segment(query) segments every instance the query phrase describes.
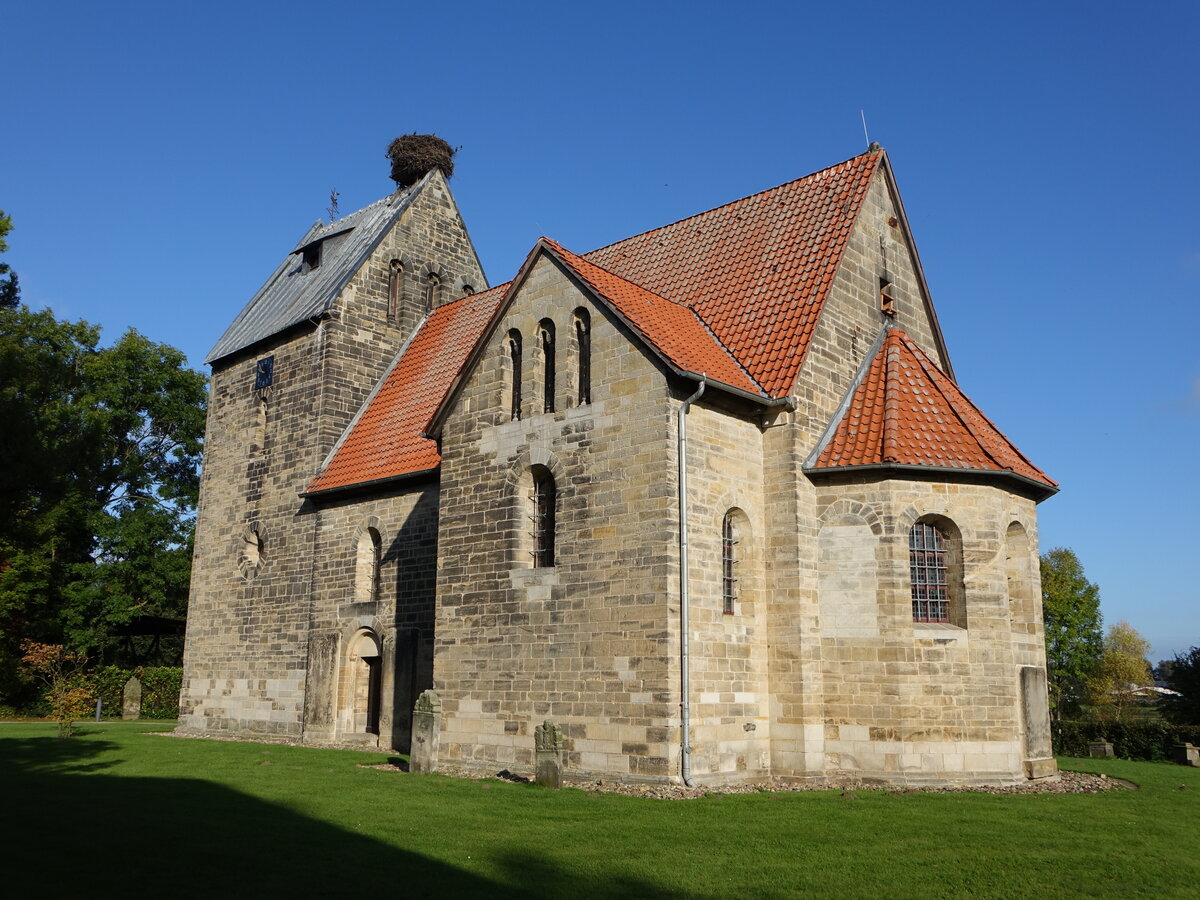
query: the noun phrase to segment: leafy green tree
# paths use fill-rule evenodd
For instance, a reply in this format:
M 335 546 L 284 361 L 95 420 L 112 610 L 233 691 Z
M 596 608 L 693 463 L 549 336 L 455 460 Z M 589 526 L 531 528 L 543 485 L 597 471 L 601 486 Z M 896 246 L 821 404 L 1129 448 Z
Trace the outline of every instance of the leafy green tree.
M 1048 675 L 1051 706 L 1055 717 L 1060 718 L 1077 712 L 1084 693 L 1085 683 L 1101 654 L 1102 640 L 1099 587 L 1086 579 L 1082 565 L 1074 552 L 1066 548 L 1055 548 L 1043 554 L 1040 561 Z
M 6 262 L 0 265 L 0 281 L 0 309 L 11 309 L 16 307 L 19 301 L 19 285 L 17 276 Z M 11 217 L 6 214 L 0 208 L 0 253 L 7 251 L 8 247 L 6 236 L 12 229 Z
M 98 328 L 83 322 L 61 322 L 49 311 L 31 311 L 24 307 L 0 311 L 0 567 L 0 694 L 12 687 L 20 639 L 29 638 L 112 661 L 118 646 L 114 631 L 138 614 L 181 618 L 185 611 L 205 404 L 205 376 L 186 367 L 183 353 L 130 330 L 111 347 L 100 348 Z
M 1140 696 L 1137 689 L 1148 685 L 1151 679 L 1150 666 L 1146 657 L 1151 648 L 1150 643 L 1127 622 L 1121 621 L 1110 627 L 1105 637 L 1101 654 L 1086 681 L 1087 696 L 1099 719 L 1111 721 L 1125 721 L 1133 708 L 1137 706 Z
M 1200 725 L 1200 646 L 1193 646 L 1185 653 L 1176 655 L 1166 674 L 1166 680 L 1169 688 L 1177 692 L 1180 696 L 1167 698 L 1163 705 L 1164 711 L 1169 719 L 1177 724 Z

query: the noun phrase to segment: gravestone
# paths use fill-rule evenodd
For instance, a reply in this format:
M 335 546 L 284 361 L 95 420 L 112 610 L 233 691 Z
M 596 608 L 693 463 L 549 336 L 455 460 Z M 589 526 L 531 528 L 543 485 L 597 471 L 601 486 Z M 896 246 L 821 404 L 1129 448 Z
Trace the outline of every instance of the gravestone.
M 1089 757 L 1114 757 L 1115 755 L 1112 743 L 1104 740 L 1097 740 L 1089 742 Z
M 123 691 L 122 719 L 127 720 L 137 719 L 140 717 L 142 694 L 143 690 L 141 681 L 134 675 L 126 682 Z
M 1181 743 L 1174 746 L 1174 759 L 1177 764 L 1195 767 L 1200 767 L 1200 748 L 1188 743 Z
M 538 784 L 557 789 L 562 788 L 562 778 L 564 753 L 563 748 L 563 733 L 560 727 L 547 718 L 544 723 L 535 728 L 535 780 Z
M 419 695 L 413 711 L 413 726 L 410 759 L 410 773 L 433 773 L 437 767 L 442 710 L 440 699 L 434 691 L 426 690 Z

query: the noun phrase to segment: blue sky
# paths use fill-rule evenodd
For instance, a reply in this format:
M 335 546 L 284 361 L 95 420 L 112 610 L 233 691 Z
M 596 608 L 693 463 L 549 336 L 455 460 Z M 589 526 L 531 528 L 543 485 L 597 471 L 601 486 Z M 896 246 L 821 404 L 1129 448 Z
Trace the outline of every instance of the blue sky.
M 1086 3 L 608 4 L 341 2 L 165 4 L 10 4 L 6 11 L 0 204 L 15 220 L 7 260 L 20 275 L 25 303 L 103 325 L 109 341 L 129 327 L 183 349 L 197 368 L 220 333 L 338 190 L 343 213 L 390 192 L 384 146 L 396 134 L 432 130 L 460 147 L 453 187 L 492 283 L 508 279 L 541 233 L 580 252 L 786 181 L 856 154 L 865 147 L 860 112 L 891 156 L 961 386 L 1064 489 L 1041 507 L 1041 547 L 1071 546 L 1100 587 L 1106 623 L 1127 619 L 1153 642 L 1155 660 L 1200 643 L 1193 521 L 1200 506 L 1195 471 L 1200 441 L 1200 359 L 1190 321 L 1200 299 L 1200 193 L 1192 163 L 1200 137 L 1195 49 L 1200 42 L 1200 3 L 1166 0 L 1137 9 L 1107 0 Z

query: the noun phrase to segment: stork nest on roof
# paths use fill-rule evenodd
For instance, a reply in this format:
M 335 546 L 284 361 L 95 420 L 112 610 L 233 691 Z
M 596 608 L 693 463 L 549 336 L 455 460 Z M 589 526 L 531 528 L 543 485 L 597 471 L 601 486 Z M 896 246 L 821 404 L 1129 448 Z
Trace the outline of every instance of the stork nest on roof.
M 420 134 L 412 133 L 395 138 L 389 145 L 386 155 L 392 162 L 390 178 L 401 188 L 413 185 L 435 166 L 440 167 L 447 178 L 453 174 L 453 157 L 457 150 L 451 147 L 444 139 L 432 134 Z

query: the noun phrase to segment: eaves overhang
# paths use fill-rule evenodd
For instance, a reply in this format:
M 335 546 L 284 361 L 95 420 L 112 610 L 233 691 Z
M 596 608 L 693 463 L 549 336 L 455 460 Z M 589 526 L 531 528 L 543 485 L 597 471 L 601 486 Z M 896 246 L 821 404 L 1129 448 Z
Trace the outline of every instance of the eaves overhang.
M 841 475 L 861 475 L 874 476 L 880 479 L 894 478 L 914 480 L 930 480 L 935 477 L 944 481 L 983 482 L 1008 481 L 1021 488 L 1020 492 L 1030 496 L 1039 503 L 1057 493 L 1059 489 L 1011 471 L 975 468 L 891 463 L 874 463 L 854 466 L 804 467 L 800 470 L 811 479 Z
M 352 496 L 359 493 L 376 492 L 380 489 L 403 482 L 416 481 L 425 478 L 436 476 L 440 469 L 440 465 L 435 467 L 392 475 L 370 480 L 311 491 L 306 490 L 297 493 L 300 498 L 318 502 L 326 500 L 336 500 Z

